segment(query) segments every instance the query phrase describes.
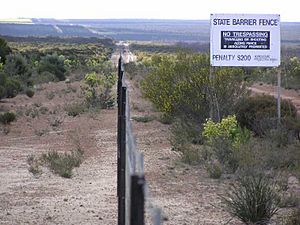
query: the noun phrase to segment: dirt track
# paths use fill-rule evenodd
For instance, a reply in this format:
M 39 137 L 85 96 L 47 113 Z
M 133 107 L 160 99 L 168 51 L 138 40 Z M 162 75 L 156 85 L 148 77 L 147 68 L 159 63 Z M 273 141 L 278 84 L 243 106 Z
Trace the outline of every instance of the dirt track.
M 281 91 L 281 98 L 284 99 L 289 100 L 294 104 L 298 111 L 299 114 L 300 112 L 300 92 L 298 91 L 292 90 L 288 90 L 281 88 L 280 93 Z M 277 98 L 277 87 L 265 84 L 259 85 L 261 84 L 253 84 L 249 89 L 254 93 L 260 94 L 264 94 L 271 95 Z

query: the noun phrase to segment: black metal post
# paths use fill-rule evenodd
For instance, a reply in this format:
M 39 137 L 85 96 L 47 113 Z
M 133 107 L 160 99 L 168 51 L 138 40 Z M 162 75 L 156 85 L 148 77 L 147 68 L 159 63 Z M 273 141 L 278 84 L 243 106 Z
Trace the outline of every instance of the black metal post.
M 131 178 L 131 200 L 130 219 L 130 225 L 144 225 L 144 188 L 145 180 L 144 176 L 132 175 Z
M 122 64 L 122 59 L 120 56 L 118 67 L 118 118 L 117 145 L 118 150 L 117 151 L 117 161 L 118 166 L 117 170 L 117 184 L 118 206 L 118 225 L 125 225 L 125 221 L 126 211 L 125 207 L 126 179 L 126 87 L 123 87 L 123 83 L 122 81 L 123 77 Z
M 119 185 L 120 190 L 118 200 L 119 198 L 118 211 L 119 225 L 125 225 L 126 211 L 126 98 L 127 88 L 123 86 L 121 89 L 121 106 L 120 127 L 120 166 L 120 172 L 119 176 L 120 186 Z
M 118 74 L 117 93 L 117 102 L 118 108 L 117 127 L 117 196 L 121 195 L 120 194 L 120 153 L 121 126 L 121 101 L 122 83 L 123 72 L 122 69 L 122 60 L 121 55 L 118 61 Z

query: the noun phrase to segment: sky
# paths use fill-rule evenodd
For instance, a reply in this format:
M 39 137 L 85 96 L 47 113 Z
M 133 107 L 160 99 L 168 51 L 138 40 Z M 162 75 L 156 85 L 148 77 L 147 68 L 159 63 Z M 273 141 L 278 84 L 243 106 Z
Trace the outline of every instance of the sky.
M 211 13 L 246 13 L 281 14 L 281 21 L 300 22 L 299 0 L 205 0 L 125 0 L 36 0 L 1 0 L 0 18 L 45 18 L 68 19 L 123 19 L 127 18 L 144 19 L 189 19 L 193 20 L 204 19 L 209 19 Z

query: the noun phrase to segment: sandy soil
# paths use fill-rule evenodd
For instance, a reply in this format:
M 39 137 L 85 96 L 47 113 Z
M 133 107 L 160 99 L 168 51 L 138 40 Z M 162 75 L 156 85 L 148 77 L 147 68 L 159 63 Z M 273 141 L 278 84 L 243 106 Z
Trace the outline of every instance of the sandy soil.
M 63 107 L 71 101 L 80 100 L 80 90 L 78 82 L 67 84 L 61 82 L 59 83 L 43 85 L 32 99 L 21 95 L 13 99 L 9 99 L 0 103 L 2 110 L 8 109 L 19 112 L 23 111 L 24 116 L 19 116 L 16 122 L 12 123 L 8 128 L 10 132 L 6 135 L 1 132 L 0 137 L 0 224 L 67 224 L 116 224 L 117 218 L 116 177 L 116 110 L 103 110 L 99 113 L 88 113 L 75 117 L 67 116 Z M 79 143 L 85 152 L 83 164 L 74 170 L 73 178 L 69 179 L 61 178 L 44 168 L 41 175 L 35 176 L 28 171 L 29 166 L 27 160 L 29 155 L 37 156 L 50 150 L 67 151 L 74 150 Z M 40 110 L 42 106 L 48 108 L 48 113 L 38 115 L 34 119 L 32 115 L 26 116 L 26 110 L 33 109 Z M 53 127 L 51 120 L 60 119 L 61 125 Z M 49 100 L 49 92 L 55 93 L 53 99 Z M 72 88 L 72 92 L 65 91 Z

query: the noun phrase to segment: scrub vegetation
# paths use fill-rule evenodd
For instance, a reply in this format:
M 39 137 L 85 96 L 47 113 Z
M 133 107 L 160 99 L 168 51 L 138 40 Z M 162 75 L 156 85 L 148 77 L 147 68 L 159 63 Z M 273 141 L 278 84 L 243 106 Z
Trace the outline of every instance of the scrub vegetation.
M 76 101 L 65 104 L 62 111 L 60 108 L 50 109 L 39 102 L 34 102 L 31 107 L 26 104 L 25 106 L 17 106 L 17 111 L 1 107 L 0 120 L 1 130 L 5 134 L 11 133 L 10 125 L 15 121 L 26 117 L 28 123 L 33 122 L 38 128 L 33 129 L 36 136 L 43 137 L 50 135 L 51 130 L 58 131 L 64 122 L 65 114 L 72 117 L 76 117 L 84 113 L 112 107 L 115 103 L 115 96 L 110 92 L 116 80 L 116 74 L 114 68 L 109 60 L 113 51 L 114 44 L 112 40 L 104 39 L 64 38 L 22 38 L 18 41 L 9 42 L 0 37 L 0 100 L 4 101 L 21 95 L 25 95 L 29 98 L 35 99 L 35 92 L 40 92 L 43 86 L 53 83 L 63 83 L 66 87 L 60 92 L 50 91 L 46 91 L 45 96 L 49 102 L 59 98 L 67 98 L 68 94 L 78 96 Z M 49 167 L 51 171 L 63 177 L 70 178 L 74 167 L 79 167 L 83 159 L 83 150 L 77 146 L 76 150 L 68 152 L 60 152 L 53 150 L 43 154 L 41 157 L 35 156 L 28 157 L 28 162 L 30 166 L 29 171 L 35 174 L 40 174 L 42 165 Z M 39 128 L 38 122 L 30 121 L 38 119 L 46 117 L 49 122 L 50 127 L 43 127 L 42 122 Z M 77 82 L 81 85 L 72 85 L 72 82 Z
M 286 193 L 292 191 L 282 188 L 278 183 L 284 179 L 281 174 L 291 174 L 299 178 L 300 174 L 299 136 L 300 130 L 300 121 L 295 107 L 289 100 L 282 100 L 280 125 L 277 119 L 277 105 L 275 97 L 263 95 L 250 95 L 248 88 L 255 82 L 261 82 L 266 76 L 277 73 L 280 68 L 283 72 L 286 80 L 291 80 L 295 89 L 300 89 L 300 84 L 297 83 L 299 61 L 298 57 L 291 57 L 283 58 L 282 67 L 277 69 L 219 68 L 209 69 L 209 59 L 207 54 L 182 50 L 177 52 L 152 53 L 143 51 L 137 51 L 138 61 L 125 65 L 130 78 L 137 81 L 145 97 L 149 99 L 161 114 L 162 121 L 170 123 L 170 140 L 173 150 L 181 153 L 182 161 L 189 164 L 203 166 L 207 171 L 209 178 L 220 179 L 229 175 L 236 178 L 236 184 L 223 195 L 225 209 L 234 217 L 247 224 L 268 224 L 280 208 L 285 200 Z

